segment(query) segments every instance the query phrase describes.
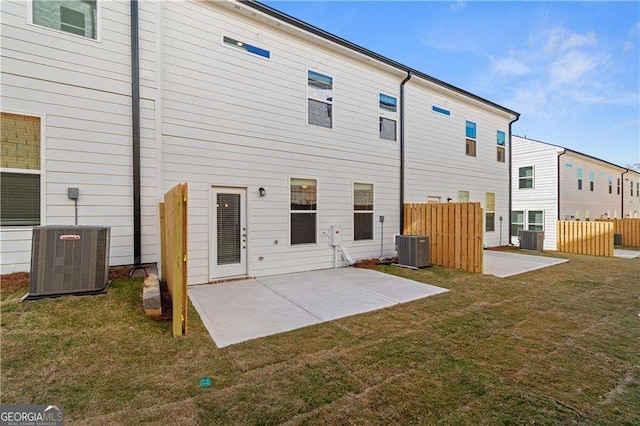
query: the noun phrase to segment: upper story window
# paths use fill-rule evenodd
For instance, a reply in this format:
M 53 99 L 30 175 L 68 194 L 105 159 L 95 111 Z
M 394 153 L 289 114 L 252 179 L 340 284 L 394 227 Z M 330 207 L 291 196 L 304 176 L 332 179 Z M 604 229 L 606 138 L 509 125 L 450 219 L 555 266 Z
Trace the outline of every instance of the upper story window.
M 379 96 L 379 137 L 382 139 L 396 141 L 397 106 L 397 98 L 380 93 Z
M 270 53 L 269 51 L 246 43 L 241 41 L 236 40 L 226 36 L 223 36 L 223 42 L 225 45 L 253 54 L 266 58 L 270 58 Z
M 533 188 L 533 184 L 534 176 L 533 166 L 526 167 L 519 167 L 519 189 L 526 189 Z
M 620 195 L 621 189 L 621 179 L 619 178 L 617 178 L 617 195 Z
M 506 136 L 505 132 L 497 130 L 497 135 L 497 161 L 500 162 L 505 162 L 505 154 Z
M 466 121 L 466 155 L 469 156 L 476 157 L 476 123 L 470 121 Z
M 451 114 L 452 113 L 448 110 L 435 105 L 432 105 L 432 111 L 443 115 L 450 116 Z
M 609 194 L 612 194 L 613 178 L 610 176 L 608 176 L 608 190 Z
M 589 171 L 590 187 L 590 191 L 594 191 L 594 190 L 595 172 L 591 171 L 590 173 Z
M 32 19 L 34 24 L 92 39 L 97 39 L 97 4 L 96 0 L 32 0 Z
M 583 172 L 582 168 L 578 168 L 577 170 L 578 186 L 578 190 L 582 190 L 582 186 Z
M 5 113 L 1 113 L 1 120 L 2 140 L 0 144 L 2 152 L 2 158 L 0 164 L 0 201 L 0 226 L 33 226 L 40 225 L 41 153 L 41 121 L 39 117 L 35 117 Z
M 308 77 L 307 95 L 308 99 L 308 123 L 314 125 L 328 128 L 332 128 L 333 84 L 333 78 L 314 71 L 308 70 Z

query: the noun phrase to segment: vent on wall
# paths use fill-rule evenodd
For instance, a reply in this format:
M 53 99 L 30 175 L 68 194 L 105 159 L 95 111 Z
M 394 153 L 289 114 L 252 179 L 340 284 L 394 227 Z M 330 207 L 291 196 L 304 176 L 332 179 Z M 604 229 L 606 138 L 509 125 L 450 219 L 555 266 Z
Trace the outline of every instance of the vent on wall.
M 108 266 L 110 231 L 110 227 L 82 226 L 41 226 L 33 228 L 31 268 L 29 292 L 23 299 L 28 300 L 49 297 L 78 294 L 94 294 L 105 293 L 108 285 Z

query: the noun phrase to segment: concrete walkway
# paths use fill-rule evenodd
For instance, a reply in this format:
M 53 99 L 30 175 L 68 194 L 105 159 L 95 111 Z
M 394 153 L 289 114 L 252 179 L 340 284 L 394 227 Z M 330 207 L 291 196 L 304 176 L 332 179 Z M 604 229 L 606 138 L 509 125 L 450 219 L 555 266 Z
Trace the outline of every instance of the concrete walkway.
M 640 251 L 624 249 L 614 249 L 614 257 L 624 258 L 628 259 L 632 259 L 636 258 L 640 256 Z
M 448 291 L 442 288 L 405 279 L 371 270 L 352 268 L 340 268 L 289 274 L 211 285 L 191 286 L 188 290 L 189 297 L 217 346 L 222 347 L 311 325 L 366 312 L 426 297 Z
M 493 275 L 497 277 L 504 278 L 563 263 L 568 261 L 568 259 L 561 259 L 517 253 L 498 251 L 484 250 L 483 255 L 483 273 L 487 275 Z

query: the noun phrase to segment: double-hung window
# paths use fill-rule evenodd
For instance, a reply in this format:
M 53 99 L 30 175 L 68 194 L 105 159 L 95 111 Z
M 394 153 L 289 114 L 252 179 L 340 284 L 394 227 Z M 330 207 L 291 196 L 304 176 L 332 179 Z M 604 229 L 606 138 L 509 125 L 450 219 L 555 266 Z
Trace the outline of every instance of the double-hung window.
M 578 168 L 577 170 L 578 186 L 578 190 L 582 190 L 582 186 L 583 172 L 582 168 Z
M 528 231 L 544 231 L 544 211 L 528 211 Z
M 466 121 L 466 155 L 469 156 L 476 157 L 477 132 L 476 123 L 470 121 Z
M 590 191 L 594 191 L 595 174 L 596 173 L 592 171 L 590 172 L 589 173 L 590 187 Z
M 621 179 L 619 178 L 617 178 L 617 195 L 620 195 L 621 191 Z
M 505 154 L 506 136 L 505 132 L 497 130 L 497 161 L 505 163 L 505 159 L 506 155 Z
M 40 225 L 40 199 L 41 177 L 40 150 L 41 122 L 39 117 L 28 116 L 5 113 L 1 113 L 1 120 L 2 140 L 0 144 L 2 153 L 0 173 L 0 226 L 35 226 Z
M 34 24 L 58 30 L 92 39 L 97 39 L 97 0 L 32 0 L 32 22 Z
M 317 72 L 309 70 L 308 75 L 307 95 L 308 99 L 308 124 L 329 128 L 333 128 L 333 78 L 329 76 L 321 74 Z
M 388 140 L 396 141 L 397 127 L 397 98 L 380 93 L 379 96 L 379 138 Z
M 373 240 L 374 199 L 374 189 L 373 184 L 361 183 L 354 183 L 353 200 L 354 228 L 354 240 Z
M 290 243 L 291 245 L 316 243 L 317 230 L 317 181 L 313 179 L 292 178 L 290 182 Z
M 524 230 L 524 211 L 512 211 L 512 215 L 511 234 L 512 236 L 517 237 L 519 236 L 518 231 Z
M 487 232 L 491 232 L 495 231 L 495 193 L 487 192 L 485 195 L 485 229 Z
M 529 166 L 525 167 L 519 167 L 519 189 L 529 189 L 534 187 L 534 173 L 533 166 Z
M 613 178 L 610 176 L 608 176 L 608 190 L 609 194 L 612 194 L 612 190 Z

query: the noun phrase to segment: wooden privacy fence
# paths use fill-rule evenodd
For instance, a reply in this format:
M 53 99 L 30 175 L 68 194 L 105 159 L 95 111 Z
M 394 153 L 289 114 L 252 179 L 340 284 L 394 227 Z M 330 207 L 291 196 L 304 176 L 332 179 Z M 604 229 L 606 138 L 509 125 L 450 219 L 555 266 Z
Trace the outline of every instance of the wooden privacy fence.
M 407 235 L 429 235 L 429 251 L 431 264 L 481 273 L 483 268 L 483 211 L 479 203 L 413 203 L 404 205 L 405 222 L 403 233 Z
M 609 257 L 613 256 L 614 243 L 613 230 L 613 224 L 605 222 L 567 221 L 558 221 L 557 226 L 557 250 L 563 252 Z
M 611 218 L 613 219 L 596 219 L 596 221 L 603 222 L 609 222 L 613 224 L 613 233 L 622 235 L 622 245 L 629 247 L 640 247 L 640 218 L 621 218 L 617 219 Z
M 172 308 L 173 336 L 181 336 L 187 334 L 187 183 L 177 185 L 164 195 L 164 202 L 159 205 L 161 236 L 161 252 L 162 278 L 166 282 L 172 298 Z

